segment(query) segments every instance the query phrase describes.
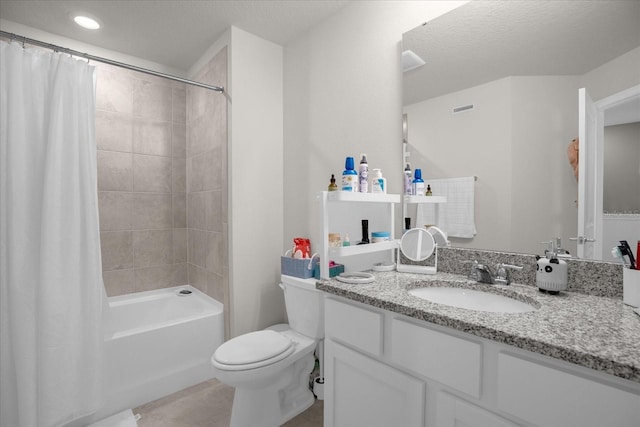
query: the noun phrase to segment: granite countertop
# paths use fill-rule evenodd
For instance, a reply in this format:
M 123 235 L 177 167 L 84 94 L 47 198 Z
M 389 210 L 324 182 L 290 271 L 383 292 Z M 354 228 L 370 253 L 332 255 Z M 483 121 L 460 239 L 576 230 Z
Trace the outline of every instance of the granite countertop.
M 463 276 L 444 273 L 425 275 L 391 272 L 372 272 L 376 280 L 369 284 L 345 284 L 334 279 L 318 282 L 317 289 L 386 310 L 454 329 L 477 336 L 566 361 L 640 383 L 640 316 L 634 313 L 633 308 L 624 304 L 621 299 L 596 296 L 573 292 L 562 292 L 558 295 L 551 295 L 540 292 L 535 286 L 515 284 L 508 286 L 479 284 Z M 534 311 L 523 313 L 496 313 L 468 310 L 434 303 L 411 295 L 407 290 L 418 287 L 439 285 L 465 287 L 496 293 L 504 293 L 540 308 Z

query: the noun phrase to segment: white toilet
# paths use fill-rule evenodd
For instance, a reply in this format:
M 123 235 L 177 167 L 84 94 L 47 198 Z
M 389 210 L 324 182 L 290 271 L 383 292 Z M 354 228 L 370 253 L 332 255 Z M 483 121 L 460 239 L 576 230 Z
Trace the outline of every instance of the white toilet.
M 309 387 L 309 375 L 314 368 L 315 360 L 313 353 L 319 341 L 324 338 L 324 304 L 323 293 L 315 288 L 315 279 L 302 279 L 283 275 L 280 286 L 284 292 L 286 308 L 289 324 L 274 325 L 264 330 L 245 334 L 227 341 L 216 350 L 211 359 L 217 380 L 234 387 L 235 391 L 230 427 L 279 426 L 308 408 L 314 403 L 314 396 Z

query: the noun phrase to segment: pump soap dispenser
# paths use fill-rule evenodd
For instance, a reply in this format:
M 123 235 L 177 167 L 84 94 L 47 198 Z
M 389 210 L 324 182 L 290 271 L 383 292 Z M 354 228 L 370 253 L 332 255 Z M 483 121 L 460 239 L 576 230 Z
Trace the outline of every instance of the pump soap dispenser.
M 558 259 L 553 242 L 550 242 L 551 247 L 545 251 L 545 257 L 536 256 L 537 262 L 536 283 L 540 291 L 547 292 L 551 294 L 556 294 L 567 289 L 568 280 L 567 265 L 566 261 Z

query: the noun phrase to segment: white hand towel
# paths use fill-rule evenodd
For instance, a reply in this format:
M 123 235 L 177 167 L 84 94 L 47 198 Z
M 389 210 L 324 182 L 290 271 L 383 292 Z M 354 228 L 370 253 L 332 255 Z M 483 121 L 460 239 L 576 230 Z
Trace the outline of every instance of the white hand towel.
M 417 204 L 416 226 L 421 226 L 427 224 L 435 224 L 435 209 L 439 209 L 438 221 L 437 226 L 447 233 L 449 237 L 468 238 L 473 238 L 476 233 L 474 214 L 475 184 L 475 176 L 466 177 L 435 179 L 425 179 L 425 184 L 431 186 L 433 196 L 443 196 L 447 198 L 447 202 L 439 205 Z

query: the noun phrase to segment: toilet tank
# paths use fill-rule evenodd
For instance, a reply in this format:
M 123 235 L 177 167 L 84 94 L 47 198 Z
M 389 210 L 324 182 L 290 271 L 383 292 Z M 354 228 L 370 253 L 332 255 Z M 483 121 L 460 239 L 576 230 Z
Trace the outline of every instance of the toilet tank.
M 294 330 L 308 337 L 316 339 L 324 339 L 324 295 L 322 291 L 317 290 L 315 286 L 316 280 L 312 278 L 310 279 L 304 279 L 285 275 L 281 275 L 281 279 L 289 325 Z

